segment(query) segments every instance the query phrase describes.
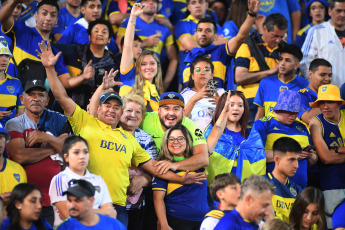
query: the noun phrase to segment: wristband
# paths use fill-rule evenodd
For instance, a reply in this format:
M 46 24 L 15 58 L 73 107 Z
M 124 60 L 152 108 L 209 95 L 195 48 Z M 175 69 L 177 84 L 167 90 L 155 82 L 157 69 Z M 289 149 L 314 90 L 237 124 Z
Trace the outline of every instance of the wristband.
M 257 13 L 252 13 L 248 11 L 248 15 L 252 17 L 256 17 L 257 15 Z

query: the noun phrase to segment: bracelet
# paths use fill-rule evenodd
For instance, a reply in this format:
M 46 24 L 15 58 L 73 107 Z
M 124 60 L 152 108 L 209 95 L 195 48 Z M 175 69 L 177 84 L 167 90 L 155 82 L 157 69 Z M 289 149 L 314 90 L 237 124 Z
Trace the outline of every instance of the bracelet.
M 135 26 L 136 26 L 136 23 L 133 21 L 128 21 L 131 23 Z
M 248 11 L 248 15 L 252 17 L 256 17 L 257 15 L 257 13 L 252 13 Z

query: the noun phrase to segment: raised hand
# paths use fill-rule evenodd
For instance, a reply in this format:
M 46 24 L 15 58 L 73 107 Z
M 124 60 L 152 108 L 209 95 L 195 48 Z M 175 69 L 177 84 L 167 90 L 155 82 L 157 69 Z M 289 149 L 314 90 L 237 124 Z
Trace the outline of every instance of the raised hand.
M 248 0 L 248 12 L 252 14 L 256 14 L 259 11 L 260 7 L 260 0 Z
M 135 3 L 132 8 L 131 13 L 131 15 L 138 17 L 139 16 L 143 13 L 143 9 L 145 6 L 140 3 Z
M 123 83 L 115 81 L 115 77 L 118 73 L 118 70 L 114 71 L 114 69 L 111 69 L 109 73 L 109 75 L 107 71 L 105 72 L 105 76 L 103 78 L 103 90 L 109 90 L 107 89 L 112 88 L 117 85 L 122 85 Z
M 40 42 L 42 43 L 38 43 L 41 52 L 40 53 L 37 49 L 36 51 L 41 60 L 42 63 L 45 68 L 53 67 L 56 63 L 62 52 L 57 53 L 59 54 L 54 55 L 52 51 L 52 48 L 50 42 L 46 42 L 48 43 L 48 45 L 47 47 L 44 41 Z

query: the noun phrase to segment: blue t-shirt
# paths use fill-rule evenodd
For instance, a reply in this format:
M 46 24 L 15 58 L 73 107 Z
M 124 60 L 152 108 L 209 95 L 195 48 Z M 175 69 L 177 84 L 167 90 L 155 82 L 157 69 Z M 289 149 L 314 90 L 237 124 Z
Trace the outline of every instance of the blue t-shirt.
M 281 14 L 287 19 L 288 23 L 288 32 L 287 30 L 288 36 L 288 43 L 290 44 L 293 42 L 292 37 L 292 24 L 290 14 L 297 11 L 301 10 L 300 6 L 297 0 L 278 0 L 274 1 L 270 0 L 261 0 L 260 10 L 259 10 L 258 14 L 262 14 L 263 15 L 267 18 L 270 14 L 276 13 L 280 13 Z
M 308 87 L 307 87 L 298 91 L 299 94 L 301 98 L 301 105 L 306 111 L 298 113 L 298 118 L 301 119 L 301 116 L 307 111 L 311 110 L 310 102 L 315 102 L 317 99 L 317 93 L 312 90 Z
M 190 221 L 202 221 L 205 215 L 209 211 L 207 201 L 207 181 L 202 181 L 202 185 L 198 184 L 183 185 L 177 183 L 164 180 L 154 177 L 152 184 L 152 191 L 163 191 L 167 193 L 164 200 L 166 208 L 167 215 L 180 219 Z M 186 173 L 183 171 L 176 171 L 175 173 L 181 176 Z
M 227 214 L 222 217 L 214 229 L 215 230 L 255 230 L 259 229 L 259 226 L 255 223 L 251 223 L 244 220 L 237 211 L 235 208 L 234 210 Z
M 95 225 L 91 226 L 86 226 L 82 224 L 75 218 L 71 217 L 67 219 L 55 229 L 59 230 L 69 230 L 73 229 L 84 230 L 101 230 L 99 229 L 106 230 L 126 230 L 126 228 L 121 222 L 116 219 L 104 215 L 98 214 L 99 218 L 100 218 L 99 222 Z
M 80 14 L 78 17 L 74 17 L 73 15 L 69 13 L 66 7 L 63 7 L 59 12 L 58 17 L 58 21 L 51 33 L 52 34 L 62 34 L 64 31 L 68 26 L 73 24 L 82 17 L 81 16 Z
M 119 87 L 122 87 L 124 85 L 131 86 L 132 88 L 135 82 L 135 63 L 133 63 L 133 65 L 127 70 L 123 70 L 125 71 L 120 70 L 120 80 L 123 84 L 123 85 Z
M 8 229 L 10 225 L 10 220 L 8 216 L 5 220 L 3 220 L 0 230 L 6 230 Z M 45 220 L 42 218 L 40 218 L 40 220 L 43 224 L 43 226 L 44 226 L 46 230 L 53 230 L 52 226 Z M 33 224 L 31 228 L 27 229 L 21 228 L 23 230 L 37 230 L 37 228 L 35 224 Z
M 256 121 L 252 129 L 258 131 L 261 137 L 262 142 L 264 145 L 266 150 L 272 150 L 274 142 L 281 137 L 289 137 L 295 139 L 301 145 L 302 149 L 306 147 L 312 143 L 308 130 L 306 126 L 300 122 L 295 120 L 291 125 L 286 125 L 282 123 L 272 114 L 272 116 L 266 116 Z M 305 188 L 307 184 L 307 173 L 308 163 L 307 159 L 302 159 L 304 160 L 299 160 L 299 167 L 295 175 L 290 179 L 303 188 Z M 267 163 L 267 172 L 272 172 L 275 165 L 273 161 L 273 163 Z
M 332 217 L 333 229 L 340 228 L 345 228 L 345 220 L 344 216 L 345 210 L 345 200 L 343 200 L 341 204 L 338 206 L 334 212 Z

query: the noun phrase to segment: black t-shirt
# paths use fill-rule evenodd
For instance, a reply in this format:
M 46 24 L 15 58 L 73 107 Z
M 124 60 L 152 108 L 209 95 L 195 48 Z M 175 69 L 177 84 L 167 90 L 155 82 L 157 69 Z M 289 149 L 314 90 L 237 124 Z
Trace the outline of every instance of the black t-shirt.
M 345 30 L 341 31 L 337 30 L 335 30 L 337 35 L 339 38 L 342 44 L 343 48 L 345 47 Z

